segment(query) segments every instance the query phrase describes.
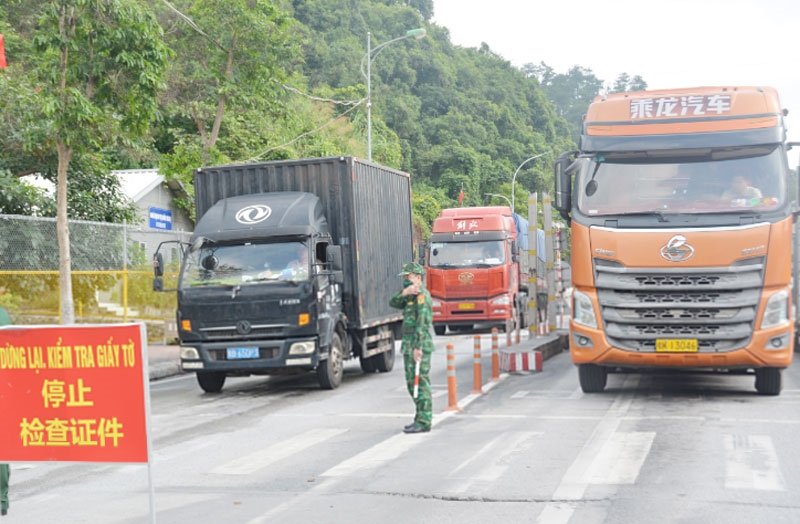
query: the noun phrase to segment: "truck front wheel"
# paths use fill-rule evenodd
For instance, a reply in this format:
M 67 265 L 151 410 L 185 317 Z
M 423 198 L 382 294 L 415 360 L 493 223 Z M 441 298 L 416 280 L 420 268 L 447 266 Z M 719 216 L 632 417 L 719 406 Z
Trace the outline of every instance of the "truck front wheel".
M 772 396 L 779 395 L 781 391 L 781 370 L 778 368 L 759 368 L 755 370 L 755 387 L 758 393 L 762 395 L 770 395 Z
M 441 336 L 445 335 L 446 329 L 446 325 L 442 324 L 438 325 L 434 325 L 434 332 L 437 336 Z
M 203 390 L 208 393 L 219 393 L 223 388 L 226 378 L 225 372 L 221 372 L 215 371 L 211 372 L 205 371 L 197 371 L 196 376 L 198 383 Z
M 598 393 L 603 391 L 607 382 L 607 368 L 592 364 L 581 364 L 578 367 L 580 385 L 584 393 Z
M 318 364 L 317 371 L 318 380 L 320 385 L 323 389 L 336 389 L 341 383 L 343 375 L 343 348 L 341 340 L 338 333 L 334 333 L 332 339 L 327 359 Z

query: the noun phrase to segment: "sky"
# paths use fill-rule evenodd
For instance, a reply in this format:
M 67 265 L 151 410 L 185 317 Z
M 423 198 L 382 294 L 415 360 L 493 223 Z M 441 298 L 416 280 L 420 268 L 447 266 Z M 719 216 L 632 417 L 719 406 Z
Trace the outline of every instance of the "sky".
M 667 2 L 616 0 L 487 0 L 434 0 L 433 22 L 449 30 L 452 44 L 478 48 L 482 42 L 517 68 L 529 62 L 538 65 L 543 62 L 559 74 L 565 74 L 575 65 L 591 70 L 609 88 L 621 73 L 641 76 L 651 89 L 708 86 L 771 86 L 777 89 L 784 108 L 790 110 L 786 120 L 789 140 L 800 141 L 800 0 L 674 0 Z M 789 153 L 790 167 L 797 167 L 800 147 L 796 147 Z

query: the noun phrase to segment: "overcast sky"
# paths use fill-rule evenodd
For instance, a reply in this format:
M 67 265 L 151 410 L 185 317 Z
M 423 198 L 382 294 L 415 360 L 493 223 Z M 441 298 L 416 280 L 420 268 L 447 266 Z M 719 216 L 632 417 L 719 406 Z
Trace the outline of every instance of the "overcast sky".
M 567 73 L 575 64 L 590 70 L 607 86 L 611 87 L 620 73 L 642 76 L 650 89 L 685 87 L 733 85 L 768 85 L 776 88 L 789 115 L 786 119 L 790 140 L 800 141 L 800 0 L 674 0 L 667 2 L 616 0 L 539 0 L 434 0 L 434 23 L 449 29 L 452 43 L 466 47 L 478 47 L 484 41 L 491 50 L 518 67 L 524 64 L 544 62 L 558 73 Z M 800 147 L 790 153 L 790 165 L 796 167 Z

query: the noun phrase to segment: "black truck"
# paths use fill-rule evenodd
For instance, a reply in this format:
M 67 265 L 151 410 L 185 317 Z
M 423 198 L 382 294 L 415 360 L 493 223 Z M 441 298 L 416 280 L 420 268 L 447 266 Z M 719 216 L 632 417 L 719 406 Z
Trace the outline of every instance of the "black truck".
M 343 156 L 197 168 L 194 179 L 197 225 L 188 245 L 184 246 L 177 288 L 177 320 L 182 369 L 195 372 L 200 386 L 205 392 L 220 392 L 228 376 L 287 374 L 315 371 L 321 388 L 332 389 L 341 384 L 344 360 L 358 357 L 363 372 L 388 372 L 394 367 L 395 338 L 399 338 L 403 315 L 389 306 L 390 297 L 399 290 L 402 264 L 413 259 L 410 175 L 352 157 Z M 154 258 L 154 290 L 164 291 L 162 245 Z

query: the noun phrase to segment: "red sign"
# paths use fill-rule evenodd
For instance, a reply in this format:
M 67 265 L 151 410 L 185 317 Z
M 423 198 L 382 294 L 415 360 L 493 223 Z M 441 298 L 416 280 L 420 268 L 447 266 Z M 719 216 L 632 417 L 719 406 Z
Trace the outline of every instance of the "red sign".
M 33 461 L 106 462 L 147 463 L 148 448 L 142 337 L 142 327 L 138 324 L 117 324 L 98 326 L 9 326 L 0 330 L 0 462 Z

